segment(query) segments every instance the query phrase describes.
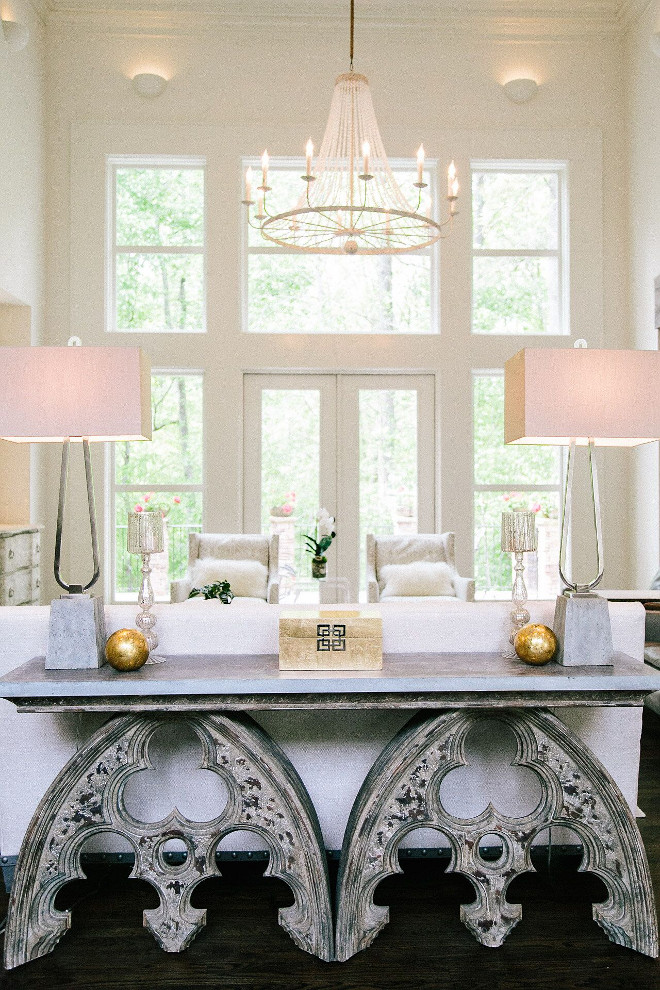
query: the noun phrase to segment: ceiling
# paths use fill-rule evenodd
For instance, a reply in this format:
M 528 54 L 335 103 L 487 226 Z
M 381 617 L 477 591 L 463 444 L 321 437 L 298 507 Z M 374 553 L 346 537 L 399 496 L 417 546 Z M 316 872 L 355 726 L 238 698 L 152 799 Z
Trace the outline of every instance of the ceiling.
M 439 20 L 492 17 L 515 19 L 556 19 L 567 18 L 607 24 L 624 23 L 646 6 L 647 0 L 356 0 L 356 19 L 396 21 L 415 20 Z M 109 11 L 123 10 L 180 13 L 195 11 L 241 19 L 274 18 L 347 17 L 350 0 L 45 0 L 44 6 L 50 11 L 84 10 Z

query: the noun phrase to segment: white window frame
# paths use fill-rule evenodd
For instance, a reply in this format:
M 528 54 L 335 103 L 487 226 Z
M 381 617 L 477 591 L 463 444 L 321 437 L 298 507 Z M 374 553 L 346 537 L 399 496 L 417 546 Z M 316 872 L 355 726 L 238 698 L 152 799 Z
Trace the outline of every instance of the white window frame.
M 274 244 L 264 239 L 257 245 L 249 245 L 249 229 L 245 212 L 242 212 L 241 318 L 241 331 L 249 335 L 257 337 L 268 333 L 268 331 L 248 331 L 248 267 L 250 255 L 277 254 L 299 255 L 299 251 Z M 401 333 L 395 330 L 387 336 L 398 337 L 431 337 L 440 332 L 439 320 L 440 308 L 440 259 L 439 242 L 415 253 L 430 256 L 430 311 L 429 330 L 416 333 Z M 438 220 L 438 160 L 426 158 L 423 170 L 428 174 L 433 218 Z M 303 174 L 305 167 L 305 159 L 301 157 L 279 156 L 269 158 L 269 173 L 280 171 L 298 171 Z M 415 176 L 417 167 L 416 159 L 400 158 L 389 158 L 389 164 L 394 173 L 403 172 Z M 250 166 L 256 176 L 261 174 L 261 158 L 246 156 L 241 159 L 242 176 Z M 369 337 L 368 332 L 355 335 Z M 278 333 L 274 336 L 284 336 Z
M 106 155 L 106 206 L 105 327 L 108 333 L 146 333 L 150 335 L 205 333 L 207 328 L 206 306 L 207 284 L 206 215 L 206 158 L 170 155 Z M 171 169 L 194 169 L 203 171 L 204 197 L 204 215 L 202 221 L 202 245 L 116 245 L 116 173 L 118 168 Z M 202 325 L 199 329 L 181 331 L 120 328 L 116 327 L 116 255 L 133 253 L 146 254 L 168 254 L 203 255 L 203 280 Z
M 472 189 L 472 178 L 475 172 L 491 172 L 508 174 L 555 173 L 558 180 L 558 202 L 557 206 L 558 226 L 557 249 L 475 248 L 473 240 L 473 217 L 470 237 L 471 249 L 470 271 L 471 291 L 471 311 L 470 315 L 471 333 L 479 337 L 540 337 L 565 336 L 570 334 L 569 211 L 568 182 L 568 162 L 562 161 L 527 159 L 505 160 L 471 160 L 470 165 L 470 189 Z M 475 257 L 491 257 L 556 258 L 558 263 L 558 311 L 559 329 L 557 335 L 550 332 L 517 334 L 482 333 L 474 330 L 474 296 L 473 287 Z M 472 204 L 472 195 L 470 191 L 470 204 Z
M 558 506 L 561 514 L 562 499 L 565 471 L 565 455 L 564 448 L 559 448 L 560 453 L 559 462 L 559 479 L 556 483 L 548 484 L 519 482 L 515 481 L 504 483 L 485 484 L 476 482 L 475 477 L 476 460 L 474 446 L 472 452 L 472 537 L 475 567 L 473 572 L 476 580 L 476 548 L 475 544 L 476 524 L 474 513 L 475 495 L 480 492 L 506 493 L 514 491 L 521 493 L 556 493 Z M 475 380 L 479 377 L 504 377 L 504 370 L 500 368 L 494 369 L 480 368 L 472 370 L 471 381 L 471 432 L 474 437 L 474 412 Z M 497 596 L 501 600 L 507 600 L 510 596 L 510 590 Z M 530 593 L 529 600 L 535 600 Z M 567 551 L 570 552 L 570 539 Z
M 201 481 L 197 483 L 162 484 L 157 482 L 148 482 L 141 486 L 137 484 L 117 484 L 116 479 L 116 443 L 105 443 L 105 530 L 104 534 L 105 554 L 105 569 L 104 580 L 107 598 L 113 603 L 135 600 L 133 595 L 117 598 L 116 580 L 116 494 L 124 492 L 134 492 L 138 496 L 154 491 L 166 493 L 181 494 L 192 492 L 200 492 L 202 507 L 202 531 L 206 529 L 205 510 L 206 499 L 205 494 L 205 419 L 203 414 L 202 423 L 202 450 Z M 173 377 L 192 376 L 202 378 L 202 409 L 205 405 L 204 385 L 205 377 L 203 369 L 158 368 L 151 370 L 151 377 Z

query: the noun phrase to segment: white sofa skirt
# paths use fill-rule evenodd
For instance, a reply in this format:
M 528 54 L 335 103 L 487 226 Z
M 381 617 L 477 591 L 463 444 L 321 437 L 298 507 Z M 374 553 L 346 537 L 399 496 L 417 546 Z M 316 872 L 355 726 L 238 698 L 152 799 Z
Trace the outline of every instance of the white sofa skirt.
M 289 756 L 308 790 L 318 814 L 327 849 L 339 850 L 352 803 L 364 778 L 379 752 L 413 713 L 397 711 L 258 712 L 254 716 Z M 0 856 L 15 856 L 38 802 L 59 770 L 107 716 L 96 714 L 19 714 L 9 701 L 0 701 Z M 510 603 L 500 602 L 469 602 L 381 603 L 385 653 L 434 652 L 480 653 L 504 650 L 507 644 Z M 279 606 L 257 601 L 234 601 L 231 605 L 196 600 L 156 607 L 160 649 L 174 666 L 177 655 L 277 653 Z M 159 821 L 175 807 L 194 821 L 215 817 L 224 802 L 224 785 L 213 772 L 198 770 L 198 744 L 187 730 L 154 740 L 150 754 L 155 769 L 134 774 L 126 789 L 129 811 L 144 821 Z M 532 770 L 510 767 L 511 741 L 502 723 L 488 722 L 473 742 L 468 778 L 448 778 L 442 790 L 443 802 L 452 815 L 473 816 L 491 801 L 509 816 L 533 810 L 537 784 Z M 613 776 L 632 809 L 636 811 L 642 709 L 626 708 L 558 709 L 557 715 L 584 740 Z M 0 607 L 0 675 L 46 651 L 49 607 Z M 614 647 L 643 663 L 644 609 L 640 603 L 610 603 Z M 135 625 L 135 605 L 106 606 L 107 632 Z M 230 835 L 222 842 L 222 850 L 253 850 L 265 848 L 253 834 L 243 832 Z M 406 847 L 448 845 L 439 833 L 419 830 L 406 838 Z M 552 625 L 554 602 L 529 602 L 532 620 Z M 127 851 L 118 838 L 105 835 L 94 840 L 88 851 Z

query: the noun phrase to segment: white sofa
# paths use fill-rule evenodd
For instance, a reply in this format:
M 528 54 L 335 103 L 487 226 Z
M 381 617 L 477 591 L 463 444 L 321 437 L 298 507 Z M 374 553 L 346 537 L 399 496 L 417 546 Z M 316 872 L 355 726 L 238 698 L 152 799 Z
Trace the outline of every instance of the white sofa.
M 291 758 L 316 805 L 327 848 L 339 849 L 350 808 L 362 781 L 380 750 L 408 719 L 410 712 L 367 711 L 351 712 L 259 712 L 254 715 Z M 35 807 L 54 776 L 105 716 L 94 714 L 19 714 L 9 701 L 0 701 L 0 856 L 15 857 Z M 198 600 L 156 607 L 160 649 L 174 666 L 177 655 L 277 653 L 279 607 L 262 602 L 236 599 L 230 606 Z M 507 644 L 510 604 L 495 602 L 468 603 L 448 600 L 441 609 L 431 602 L 382 603 L 384 652 L 484 652 L 504 649 Z M 159 820 L 176 806 L 190 817 L 204 820 L 216 815 L 223 786 L 209 771 L 196 771 L 197 745 L 184 734 L 178 741 L 171 736 L 161 741 L 153 760 L 156 770 L 134 775 L 132 812 L 149 821 Z M 587 743 L 615 778 L 632 809 L 636 811 L 641 709 L 586 708 L 556 711 Z M 49 607 L 0 607 L 0 675 L 30 659 L 46 652 Z M 506 800 L 506 814 L 529 804 L 529 795 L 522 792 L 514 774 L 492 760 L 498 744 L 494 730 L 475 770 L 478 785 L 470 794 L 450 793 L 453 813 L 474 814 L 484 807 L 495 783 Z M 640 604 L 614 603 L 610 605 L 614 646 L 643 662 L 644 610 Z M 134 625 L 136 609 L 132 604 L 106 607 L 108 631 Z M 236 833 L 223 840 L 222 849 L 251 850 L 265 848 L 249 833 Z M 529 602 L 533 621 L 552 623 L 554 602 Z M 443 845 L 442 836 L 414 832 L 406 841 L 407 847 Z M 99 836 L 93 850 L 121 850 L 118 838 Z

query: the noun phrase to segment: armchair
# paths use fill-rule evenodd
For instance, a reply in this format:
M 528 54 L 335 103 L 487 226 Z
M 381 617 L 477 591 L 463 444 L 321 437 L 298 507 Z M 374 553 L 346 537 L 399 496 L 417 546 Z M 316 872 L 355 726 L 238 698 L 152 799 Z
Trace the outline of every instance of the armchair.
M 189 538 L 188 570 L 186 577 L 171 582 L 171 603 L 186 601 L 193 586 L 195 565 L 198 561 L 211 562 L 215 560 L 257 562 L 265 566 L 267 574 L 264 594 L 249 596 L 262 598 L 273 605 L 279 603 L 279 578 L 278 563 L 279 535 L 269 537 L 258 534 L 222 534 L 190 533 Z M 246 597 L 239 587 L 231 586 L 237 597 Z
M 382 571 L 385 566 L 394 564 L 433 563 L 443 563 L 448 566 L 450 579 L 453 586 L 453 594 L 445 596 L 466 601 L 474 601 L 475 593 L 475 582 L 473 578 L 466 578 L 458 575 L 455 565 L 454 533 L 448 532 L 440 535 L 429 534 L 377 537 L 369 533 L 366 538 L 366 554 L 368 602 L 376 602 L 383 600 L 404 600 L 405 598 L 436 597 L 423 595 L 410 596 L 404 595 L 400 596 L 388 595 L 381 598 L 386 583 Z

